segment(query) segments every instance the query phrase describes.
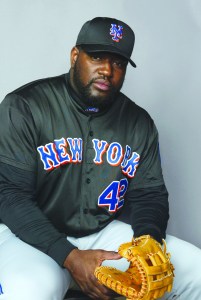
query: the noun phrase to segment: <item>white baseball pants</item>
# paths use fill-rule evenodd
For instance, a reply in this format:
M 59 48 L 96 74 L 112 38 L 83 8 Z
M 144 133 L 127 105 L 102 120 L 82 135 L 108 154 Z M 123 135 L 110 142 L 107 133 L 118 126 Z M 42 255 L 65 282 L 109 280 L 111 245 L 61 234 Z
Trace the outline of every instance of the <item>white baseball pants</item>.
M 51 258 L 42 252 L 23 242 L 18 238 L 4 225 L 0 223 L 0 300 L 62 300 L 68 289 L 72 280 L 68 271 L 62 268 Z M 171 260 L 175 267 L 175 277 L 173 291 L 162 298 L 164 300 L 201 300 L 201 250 L 193 245 L 172 236 L 168 235 L 166 240 L 168 252 L 171 252 Z M 80 249 L 84 250 L 89 249 L 94 249 L 117 250 L 120 244 L 126 242 L 131 241 L 133 234 L 131 226 L 120 221 L 115 220 L 101 231 L 86 237 L 78 238 L 68 237 L 69 241 Z M 117 260 L 105 261 L 103 265 L 110 265 L 122 270 L 126 270 L 128 266 L 128 262 L 124 259 Z

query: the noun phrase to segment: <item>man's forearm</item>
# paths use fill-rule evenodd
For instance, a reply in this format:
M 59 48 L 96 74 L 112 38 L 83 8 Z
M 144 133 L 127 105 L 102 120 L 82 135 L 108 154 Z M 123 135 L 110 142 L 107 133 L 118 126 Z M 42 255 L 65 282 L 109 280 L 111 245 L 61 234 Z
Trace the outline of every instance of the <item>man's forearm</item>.
M 134 230 L 134 234 L 136 237 L 140 236 L 144 234 L 149 234 L 161 243 L 162 238 L 165 238 L 167 223 L 169 218 L 169 214 L 168 193 L 165 185 L 161 185 L 161 186 L 135 190 L 129 193 L 128 198 L 128 204 L 131 211 L 131 224 Z
M 22 240 L 49 255 L 61 265 L 62 265 L 66 257 L 75 247 L 68 242 L 66 238 L 66 235 L 59 232 L 42 212 L 34 200 L 34 173 L 26 171 L 1 163 L 0 164 L 0 218 L 3 223 L 9 227 L 12 232 Z

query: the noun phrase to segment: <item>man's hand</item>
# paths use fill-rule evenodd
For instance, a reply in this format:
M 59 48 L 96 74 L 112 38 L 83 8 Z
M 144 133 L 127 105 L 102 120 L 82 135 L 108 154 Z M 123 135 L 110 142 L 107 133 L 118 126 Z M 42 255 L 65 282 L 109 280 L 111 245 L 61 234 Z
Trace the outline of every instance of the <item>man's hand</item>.
M 98 250 L 83 250 L 73 249 L 66 259 L 64 263 L 64 267 L 70 272 L 72 276 L 83 292 L 93 299 L 100 299 L 109 300 L 113 296 L 114 298 L 114 292 L 109 289 L 103 285 L 100 284 L 94 275 L 95 268 L 101 265 L 104 260 L 116 260 L 122 257 L 117 253 L 112 251 Z

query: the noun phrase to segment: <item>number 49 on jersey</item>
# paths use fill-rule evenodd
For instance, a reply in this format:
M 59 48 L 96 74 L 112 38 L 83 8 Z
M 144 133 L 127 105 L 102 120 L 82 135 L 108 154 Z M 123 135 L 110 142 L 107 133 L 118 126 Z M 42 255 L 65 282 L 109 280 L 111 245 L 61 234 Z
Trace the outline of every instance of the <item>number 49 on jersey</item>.
M 124 205 L 124 196 L 127 190 L 128 186 L 128 180 L 125 178 L 118 181 L 113 181 L 101 194 L 98 199 L 98 206 L 108 206 L 108 210 L 111 212 L 114 212 L 119 209 Z

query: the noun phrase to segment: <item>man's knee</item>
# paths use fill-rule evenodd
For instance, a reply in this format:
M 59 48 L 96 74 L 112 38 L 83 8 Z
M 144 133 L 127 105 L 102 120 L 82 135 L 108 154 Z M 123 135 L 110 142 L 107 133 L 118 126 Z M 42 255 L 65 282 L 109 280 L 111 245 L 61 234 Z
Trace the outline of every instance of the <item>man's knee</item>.
M 195 246 L 189 243 L 172 236 L 167 236 L 167 241 L 168 251 L 172 256 L 171 260 L 175 268 L 175 277 L 174 284 L 175 294 L 180 296 L 179 300 L 180 299 L 187 299 L 196 300 L 200 298 L 201 292 L 201 271 L 200 273 L 201 267 L 201 250 Z M 170 299 L 175 299 L 173 298 L 167 298 Z
M 64 274 L 64 272 L 59 266 L 54 268 L 46 264 L 40 264 L 40 265 L 33 267 L 33 265 L 24 267 L 21 269 L 16 269 L 12 271 L 12 275 L 8 278 L 4 278 L 2 285 L 2 289 L 5 300 L 34 300 L 38 299 L 43 300 L 62 300 L 65 293 L 70 283 L 70 277 L 68 274 Z

